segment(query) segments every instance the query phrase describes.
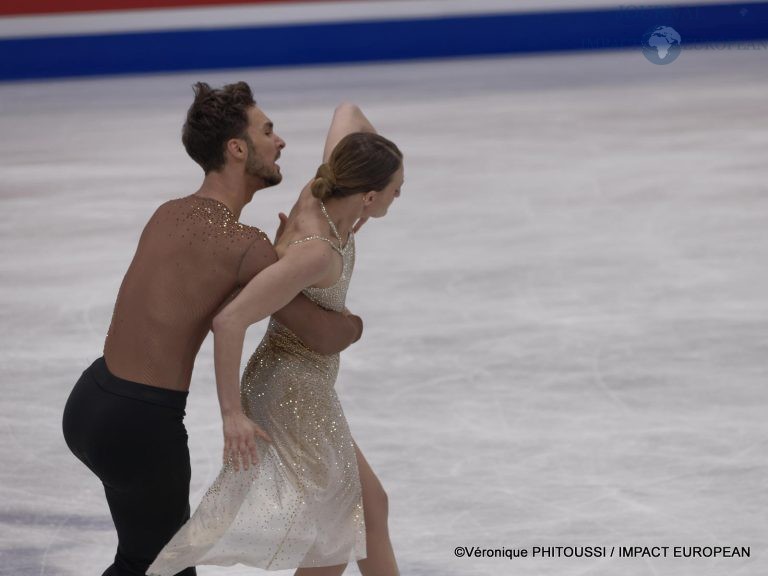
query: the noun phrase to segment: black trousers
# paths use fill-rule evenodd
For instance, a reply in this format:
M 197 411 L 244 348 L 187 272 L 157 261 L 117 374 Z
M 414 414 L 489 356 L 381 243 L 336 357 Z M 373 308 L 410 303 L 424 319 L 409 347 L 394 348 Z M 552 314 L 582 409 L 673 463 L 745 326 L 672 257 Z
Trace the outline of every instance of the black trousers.
M 70 449 L 103 483 L 107 501 L 118 536 L 118 549 L 113 564 L 104 572 L 105 576 L 143 576 L 159 552 L 190 516 L 189 498 L 190 464 L 186 431 L 183 422 L 187 393 L 149 386 L 121 379 L 110 373 L 103 358 L 98 358 L 82 375 L 71 392 L 64 411 L 63 422 L 64 437 Z M 193 567 L 178 573 L 184 576 L 193 576 L 197 573 Z

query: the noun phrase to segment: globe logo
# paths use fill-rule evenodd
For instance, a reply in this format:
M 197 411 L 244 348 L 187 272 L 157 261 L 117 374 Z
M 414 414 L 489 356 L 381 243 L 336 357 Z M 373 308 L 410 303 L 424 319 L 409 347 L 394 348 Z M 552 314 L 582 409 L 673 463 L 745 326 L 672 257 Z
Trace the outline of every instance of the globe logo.
M 655 64 L 664 65 L 669 64 L 677 59 L 681 51 L 681 36 L 674 28 L 667 26 L 656 26 L 645 33 L 642 39 L 642 43 L 643 53 L 648 60 Z

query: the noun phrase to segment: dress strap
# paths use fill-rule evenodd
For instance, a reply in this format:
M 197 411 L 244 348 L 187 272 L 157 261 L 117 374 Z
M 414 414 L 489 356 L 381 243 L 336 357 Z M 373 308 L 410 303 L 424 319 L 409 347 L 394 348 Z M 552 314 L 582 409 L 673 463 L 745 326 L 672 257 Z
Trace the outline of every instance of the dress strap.
M 337 239 L 338 243 L 339 252 L 341 253 L 342 246 L 342 242 L 340 236 L 336 227 L 329 215 L 322 200 L 320 200 L 320 204 L 321 210 L 327 221 L 330 226 L 331 231 L 336 239 Z
M 305 242 L 317 239 L 318 240 L 322 240 L 326 242 L 337 252 L 343 257 L 343 253 L 341 249 L 333 243 L 330 239 L 317 235 L 313 235 L 305 238 L 293 241 L 288 244 L 288 246 Z

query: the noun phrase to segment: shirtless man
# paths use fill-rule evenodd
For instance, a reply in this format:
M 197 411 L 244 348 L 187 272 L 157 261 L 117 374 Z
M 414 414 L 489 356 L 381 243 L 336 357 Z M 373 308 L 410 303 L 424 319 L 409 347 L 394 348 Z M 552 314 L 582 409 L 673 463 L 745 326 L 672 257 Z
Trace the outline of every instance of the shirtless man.
M 119 540 L 115 560 L 103 575 L 144 575 L 153 558 L 189 517 L 190 462 L 183 416 L 195 358 L 216 314 L 249 280 L 278 259 L 270 241 L 260 230 L 238 223 L 241 210 L 259 189 L 278 184 L 282 178 L 277 161 L 286 143 L 274 132 L 272 123 L 256 105 L 249 86 L 242 82 L 214 90 L 202 82 L 195 85 L 195 99 L 189 110 L 181 139 L 188 153 L 206 172 L 201 188 L 192 195 L 162 204 L 147 223 L 118 295 L 102 358 L 95 361 L 81 376 L 68 399 L 63 418 L 64 437 L 73 453 L 102 481 Z M 300 295 L 274 316 L 316 351 L 326 355 L 343 350 L 362 335 L 362 322 L 357 316 L 324 311 Z M 229 416 L 222 410 L 225 441 L 237 445 L 261 430 L 229 422 Z M 193 567 L 179 573 L 188 576 L 196 574 Z

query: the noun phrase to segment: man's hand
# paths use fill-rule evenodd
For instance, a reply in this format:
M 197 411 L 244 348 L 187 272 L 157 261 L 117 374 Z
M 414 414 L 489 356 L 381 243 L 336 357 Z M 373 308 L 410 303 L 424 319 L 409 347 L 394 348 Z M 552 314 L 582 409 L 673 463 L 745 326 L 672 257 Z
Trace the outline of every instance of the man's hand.
M 279 225 L 276 231 L 273 243 L 273 245 L 276 245 L 281 237 L 285 230 L 285 227 L 288 221 L 288 217 L 285 213 L 279 212 Z
M 230 461 L 235 471 L 239 470 L 241 460 L 244 470 L 248 470 L 250 464 L 257 465 L 258 457 L 255 440 L 257 436 L 269 442 L 272 441 L 268 434 L 241 412 L 223 416 L 224 446 L 223 457 L 225 465 Z
M 357 333 L 356 331 L 357 336 L 353 341 L 353 343 L 358 341 L 361 338 L 363 330 L 363 322 L 360 317 L 353 314 L 345 307 L 341 313 L 356 327 Z

